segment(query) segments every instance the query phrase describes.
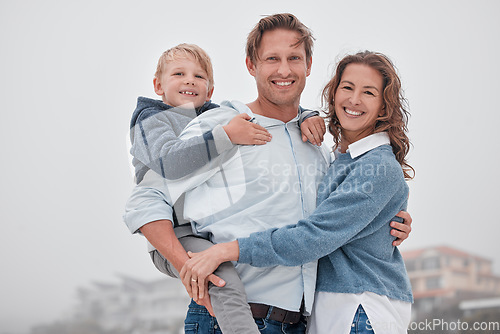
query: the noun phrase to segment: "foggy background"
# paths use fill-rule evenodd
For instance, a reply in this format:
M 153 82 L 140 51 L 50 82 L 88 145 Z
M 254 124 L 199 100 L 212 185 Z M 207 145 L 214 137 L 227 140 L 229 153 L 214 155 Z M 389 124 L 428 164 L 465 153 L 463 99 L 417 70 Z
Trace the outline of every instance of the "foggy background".
M 139 95 L 155 97 L 152 80 L 158 58 L 163 51 L 181 42 L 197 43 L 211 55 L 215 72 L 214 103 L 231 98 L 251 103 L 256 97 L 255 85 L 244 64 L 246 35 L 263 15 L 290 11 L 311 28 L 316 38 L 312 70 L 300 104 L 310 108 L 318 108 L 320 91 L 331 75 L 335 61 L 347 53 L 367 49 L 388 54 L 399 70 L 412 115 L 409 126 L 413 148 L 409 160 L 416 171 L 416 178 L 410 182 L 410 212 L 414 220 L 411 238 L 402 245 L 402 250 L 445 244 L 493 260 L 495 273 L 500 273 L 498 194 L 500 183 L 498 176 L 500 67 L 499 63 L 500 1 L 488 1 L 256 1 L 250 2 L 228 1 L 40 1 L 0 1 L 0 150 L 1 154 L 0 261 L 0 332 L 23 332 L 34 324 L 53 321 L 66 313 L 76 301 L 76 288 L 97 281 L 116 281 L 117 273 L 148 280 L 163 277 L 151 264 L 143 238 L 131 235 L 120 217 L 133 185 L 127 149 L 129 120 Z

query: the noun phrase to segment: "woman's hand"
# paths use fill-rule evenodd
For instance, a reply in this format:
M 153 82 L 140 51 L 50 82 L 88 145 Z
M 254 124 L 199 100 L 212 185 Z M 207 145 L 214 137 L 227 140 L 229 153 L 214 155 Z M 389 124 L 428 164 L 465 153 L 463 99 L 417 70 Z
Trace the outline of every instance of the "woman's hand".
M 221 287 L 225 285 L 224 281 L 213 273 L 221 263 L 232 260 L 238 260 L 239 254 L 239 248 L 237 240 L 232 242 L 214 245 L 206 250 L 199 253 L 195 253 L 187 252 L 191 259 L 186 261 L 180 272 L 180 277 L 190 297 L 196 302 L 200 299 L 203 299 L 207 293 L 209 281 L 217 286 Z
M 391 227 L 393 228 L 391 231 L 391 235 L 395 236 L 396 238 L 397 239 L 393 241 L 393 246 L 399 246 L 409 235 L 412 229 L 411 227 L 412 221 L 412 219 L 409 213 L 404 211 L 401 211 L 396 215 L 402 218 L 405 222 L 401 223 L 394 221 L 391 222 Z

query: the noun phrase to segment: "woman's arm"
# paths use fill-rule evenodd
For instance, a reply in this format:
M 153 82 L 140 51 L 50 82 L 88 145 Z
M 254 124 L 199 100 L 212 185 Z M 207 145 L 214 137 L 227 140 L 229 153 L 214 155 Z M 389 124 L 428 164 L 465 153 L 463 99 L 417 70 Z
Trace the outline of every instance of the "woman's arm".
M 355 169 L 349 173 L 343 181 L 335 190 L 330 192 L 327 198 L 320 204 L 312 215 L 300 221 L 295 225 L 254 233 L 247 238 L 240 239 L 236 242 L 217 245 L 204 252 L 193 255 L 193 259 L 189 260 L 182 270 L 183 283 L 187 285 L 193 276 L 203 283 L 204 276 L 210 273 L 222 262 L 229 260 L 234 260 L 260 267 L 279 265 L 296 266 L 315 260 L 331 253 L 344 244 L 365 236 L 384 225 L 389 224 L 390 219 L 396 214 L 407 200 L 407 189 L 402 176 L 400 166 L 396 168 L 392 173 L 388 168 L 386 173 L 377 177 L 370 176 L 365 179 L 360 178 L 361 172 Z M 391 200 L 394 208 L 378 217 Z M 197 284 L 200 289 L 202 284 Z M 369 229 L 365 228 L 370 225 Z

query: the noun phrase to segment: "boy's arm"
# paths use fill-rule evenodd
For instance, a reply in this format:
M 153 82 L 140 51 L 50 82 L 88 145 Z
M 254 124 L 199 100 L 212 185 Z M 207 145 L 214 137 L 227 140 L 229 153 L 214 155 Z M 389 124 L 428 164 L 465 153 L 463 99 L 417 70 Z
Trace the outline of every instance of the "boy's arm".
M 252 118 L 246 113 L 242 113 L 242 114 L 235 116 L 227 125 L 223 126 L 225 132 L 233 144 L 246 145 L 261 145 L 265 144 L 270 141 L 272 137 L 270 133 L 263 127 L 258 124 L 252 122 Z
M 139 118 L 133 129 L 131 154 L 149 168 L 165 178 L 173 180 L 186 176 L 203 166 L 214 157 L 233 147 L 230 141 L 221 125 L 216 126 L 208 131 L 201 132 L 188 139 L 182 140 L 177 137 L 192 118 L 188 117 L 194 115 L 181 115 L 181 111 L 171 109 L 150 116 L 146 114 Z
M 183 126 L 188 125 L 176 122 L 174 110 L 168 110 L 138 121 L 133 132 L 133 145 L 131 151 L 133 156 L 166 179 L 175 180 L 191 174 L 222 153 L 234 147 L 235 144 L 259 145 L 264 144 L 270 140 L 270 134 L 262 126 L 246 121 L 251 118 L 247 114 L 235 116 L 225 127 L 218 123 L 213 129 L 208 129 L 188 138 L 178 138 Z M 172 113 L 169 117 L 163 113 Z
M 319 111 L 308 110 L 301 108 L 299 110 L 300 114 L 299 121 L 299 125 L 301 129 L 302 135 L 302 139 L 305 143 L 307 140 L 314 145 L 320 146 L 323 141 L 326 130 L 324 119 L 319 116 Z

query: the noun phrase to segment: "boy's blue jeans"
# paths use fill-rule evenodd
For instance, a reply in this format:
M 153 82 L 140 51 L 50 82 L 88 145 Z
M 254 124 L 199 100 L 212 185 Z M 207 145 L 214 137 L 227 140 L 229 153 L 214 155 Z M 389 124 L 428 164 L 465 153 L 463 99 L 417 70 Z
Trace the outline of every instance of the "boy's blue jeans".
M 199 305 L 192 301 L 191 301 L 185 321 L 185 334 L 222 334 L 216 319 L 209 314 L 205 307 Z M 254 319 L 259 329 L 262 334 L 305 334 L 306 324 L 303 320 L 296 324 L 287 324 L 268 319 L 269 318 L 263 318 L 259 319 Z

